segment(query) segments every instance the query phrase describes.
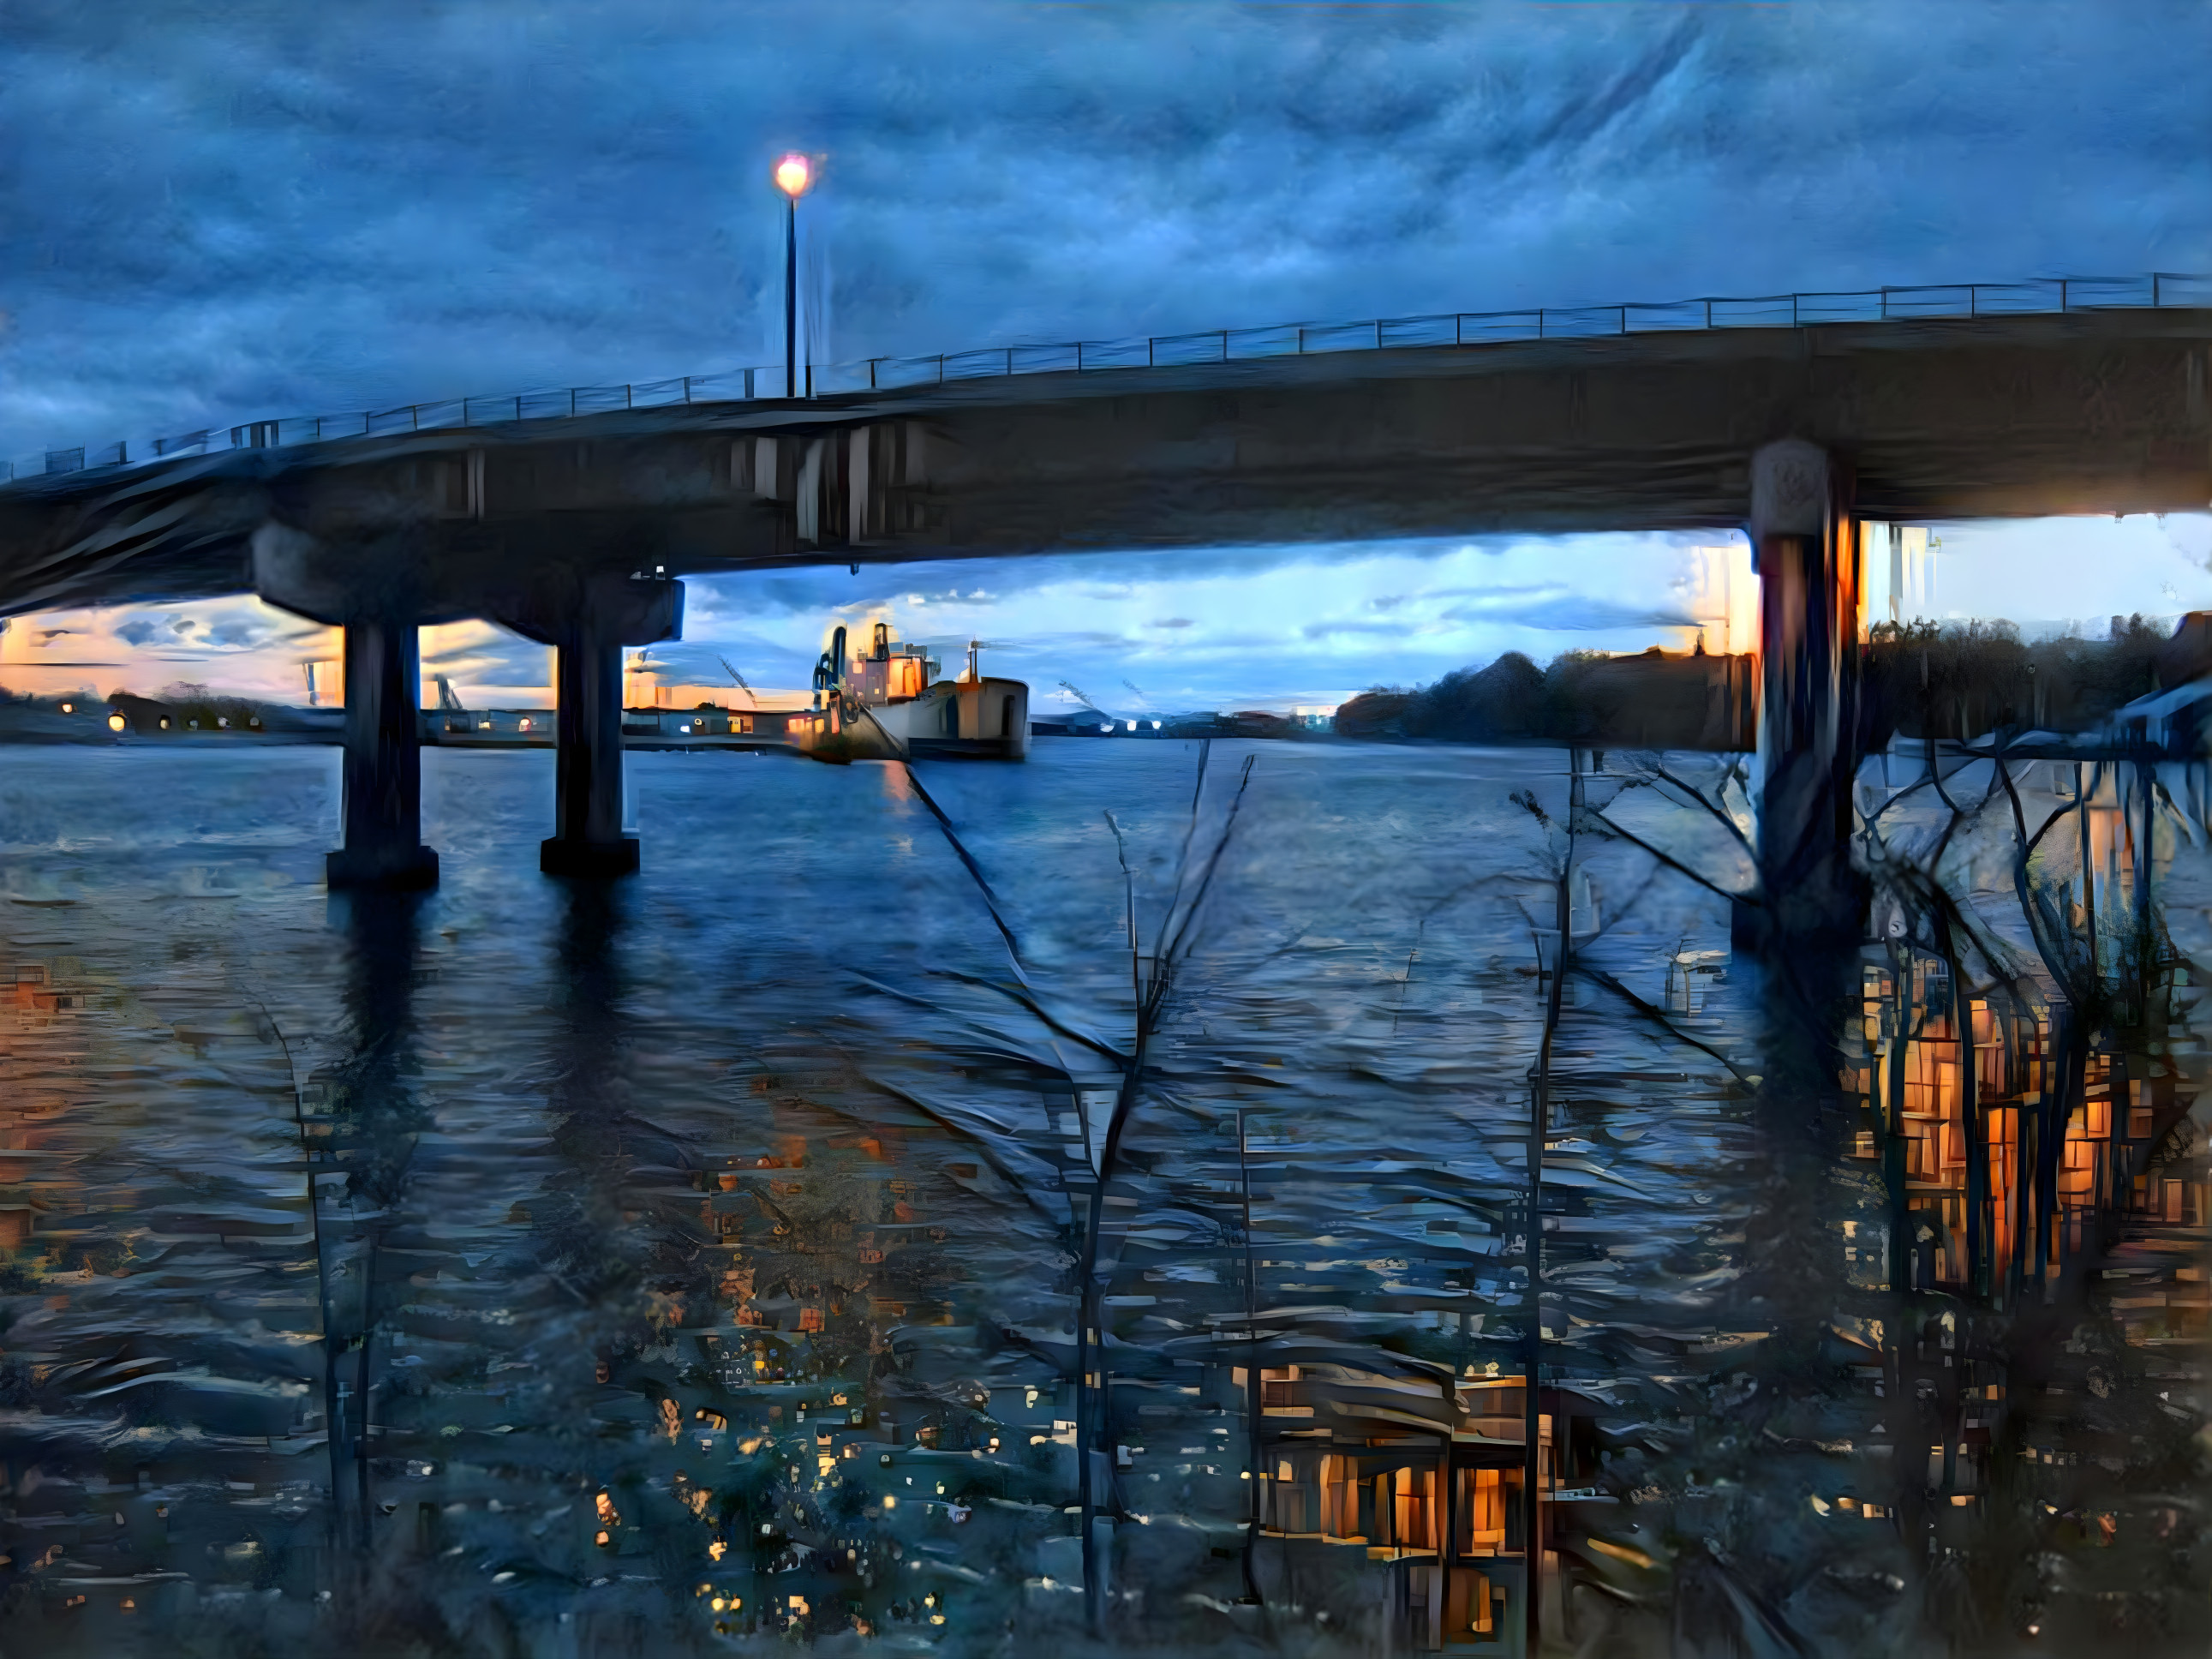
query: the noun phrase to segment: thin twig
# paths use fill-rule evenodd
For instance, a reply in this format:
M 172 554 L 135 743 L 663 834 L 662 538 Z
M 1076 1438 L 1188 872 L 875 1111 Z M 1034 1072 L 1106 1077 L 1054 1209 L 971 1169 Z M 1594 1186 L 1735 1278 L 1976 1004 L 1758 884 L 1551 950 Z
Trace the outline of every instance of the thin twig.
M 1634 1011 L 1664 1030 L 1668 1036 L 1707 1054 L 1728 1068 L 1747 1087 L 1756 1086 L 1758 1080 L 1718 1049 L 1680 1030 L 1662 1011 L 1644 1000 L 1611 974 L 1577 961 L 1573 970 L 1624 1000 Z
M 1755 852 L 1750 842 L 1735 819 L 1696 787 L 1675 776 L 1656 762 L 1650 763 L 1650 773 L 1690 796 L 1692 802 L 1723 825 L 1747 853 Z
M 1005 940 L 1017 973 L 1026 981 L 1018 940 L 1002 913 L 1000 902 L 978 864 L 960 839 L 949 817 L 924 786 L 910 763 L 902 762 L 908 779 L 915 791 L 937 821 L 942 833 L 973 879 L 986 904 L 989 915 Z
M 1656 846 L 1623 828 L 1597 808 L 1585 808 L 1586 814 L 1612 833 L 1648 854 L 1666 866 L 1720 897 L 1756 907 L 1762 904 L 1762 897 L 1755 891 L 1738 891 L 1723 887 Z

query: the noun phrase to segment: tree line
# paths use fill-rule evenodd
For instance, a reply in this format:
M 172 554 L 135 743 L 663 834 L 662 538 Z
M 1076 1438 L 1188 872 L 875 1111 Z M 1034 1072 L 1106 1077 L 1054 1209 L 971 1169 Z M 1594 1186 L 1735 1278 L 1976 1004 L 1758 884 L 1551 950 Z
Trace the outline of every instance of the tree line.
M 2114 618 L 2106 639 L 2072 634 L 2028 642 L 2009 622 L 1878 623 L 1861 647 L 1860 752 L 1885 748 L 1895 737 L 1969 738 L 1998 728 L 2076 732 L 2097 726 L 2128 702 L 2212 674 L 2212 615 L 2191 612 L 2172 634 L 2139 615 Z M 1753 744 L 1751 659 L 1653 650 L 1632 657 L 1578 650 L 1560 654 L 1541 669 L 1525 653 L 1508 651 L 1485 666 L 1458 669 L 1425 686 L 1375 686 L 1340 706 L 1334 720 L 1338 734 L 1356 738 L 1492 743 L 1535 742 L 1747 750 Z

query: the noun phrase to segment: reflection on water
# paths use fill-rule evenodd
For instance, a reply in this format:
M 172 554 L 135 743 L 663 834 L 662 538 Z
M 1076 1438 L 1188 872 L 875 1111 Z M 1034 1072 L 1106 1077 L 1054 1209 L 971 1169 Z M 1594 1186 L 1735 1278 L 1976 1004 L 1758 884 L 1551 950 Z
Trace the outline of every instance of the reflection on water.
M 2010 804 L 1986 764 L 1951 781 L 1963 820 L 1910 779 L 1869 794 L 1877 939 L 1854 959 L 1784 961 L 1772 977 L 1732 947 L 1729 894 L 1752 879 L 1720 768 L 1658 775 L 1622 756 L 1571 790 L 1564 754 L 1217 745 L 1060 744 L 1019 768 L 817 767 L 760 757 L 636 757 L 646 872 L 612 887 L 539 876 L 550 757 L 428 752 L 428 836 L 446 857 L 442 889 L 410 901 L 326 898 L 317 878 L 335 813 L 331 755 L 9 754 L 0 775 L 9 1000 L 0 1011 L 0 1547 L 8 1620 L 41 1651 L 632 1652 L 859 1632 L 903 1647 L 1019 1653 L 1046 1641 L 1213 1651 L 1518 1651 L 1528 1621 L 1531 1473 L 1544 1645 L 1603 1653 L 1994 1652 L 2122 1629 L 2146 1653 L 2181 1640 L 2206 1578 L 2200 1492 L 2206 1188 L 2191 1010 L 2209 895 L 2184 778 L 2148 819 L 2132 777 L 2021 766 L 2021 825 L 2039 840 L 2021 900 Z M 1531 1127 L 1541 1153 L 1540 1228 L 1529 1226 Z

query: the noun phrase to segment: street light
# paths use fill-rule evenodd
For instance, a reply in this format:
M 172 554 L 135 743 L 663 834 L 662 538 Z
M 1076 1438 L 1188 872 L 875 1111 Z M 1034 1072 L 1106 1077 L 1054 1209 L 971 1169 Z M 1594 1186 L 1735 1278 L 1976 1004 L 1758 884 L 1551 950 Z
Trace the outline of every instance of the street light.
M 803 155 L 791 152 L 778 161 L 774 172 L 775 182 L 787 198 L 786 282 L 787 398 L 796 397 L 796 239 L 795 221 L 797 199 L 811 185 L 813 175 L 811 160 Z

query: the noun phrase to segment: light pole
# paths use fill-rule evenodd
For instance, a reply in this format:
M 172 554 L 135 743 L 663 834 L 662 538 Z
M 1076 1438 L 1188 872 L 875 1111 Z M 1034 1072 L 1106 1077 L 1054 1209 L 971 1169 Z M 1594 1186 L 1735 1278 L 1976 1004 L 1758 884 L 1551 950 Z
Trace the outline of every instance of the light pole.
M 793 153 L 785 155 L 776 164 L 774 175 L 777 185 L 787 198 L 785 298 L 787 366 L 787 398 L 796 397 L 796 201 L 810 186 L 813 178 L 811 161 L 803 155 Z

